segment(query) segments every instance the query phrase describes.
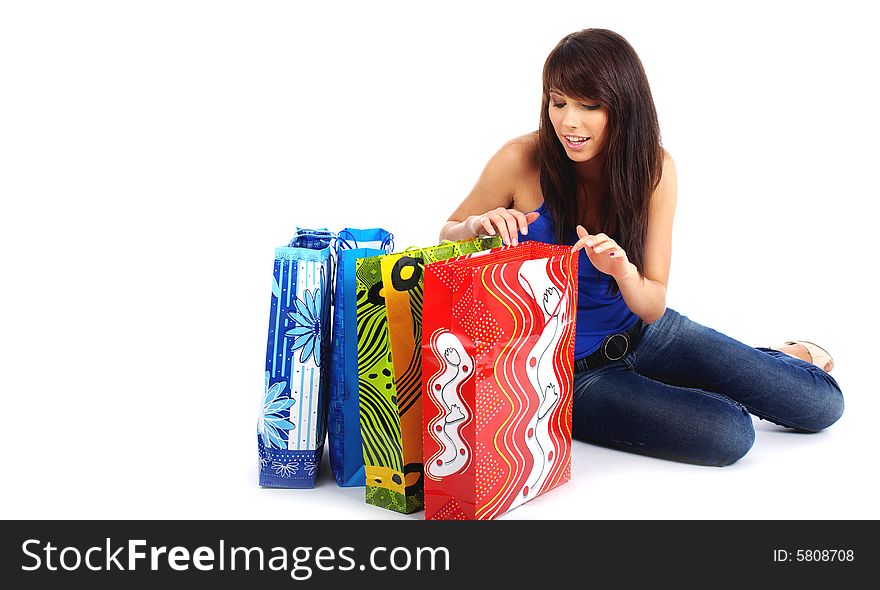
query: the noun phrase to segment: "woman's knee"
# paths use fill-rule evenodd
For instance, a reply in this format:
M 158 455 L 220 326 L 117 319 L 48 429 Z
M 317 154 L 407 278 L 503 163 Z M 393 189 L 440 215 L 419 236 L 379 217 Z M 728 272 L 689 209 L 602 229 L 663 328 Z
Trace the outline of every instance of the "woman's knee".
M 732 410 L 725 420 L 716 422 L 712 428 L 712 432 L 706 437 L 701 453 L 696 454 L 696 462 L 703 465 L 716 466 L 727 466 L 736 462 L 747 454 L 755 442 L 755 430 L 750 414 L 743 408 L 732 406 Z
M 805 396 L 810 406 L 804 410 L 804 418 L 795 429 L 807 432 L 817 432 L 827 428 L 839 420 L 843 413 L 845 406 L 841 390 L 834 379 L 827 375 L 827 379 L 817 383 L 816 387 Z

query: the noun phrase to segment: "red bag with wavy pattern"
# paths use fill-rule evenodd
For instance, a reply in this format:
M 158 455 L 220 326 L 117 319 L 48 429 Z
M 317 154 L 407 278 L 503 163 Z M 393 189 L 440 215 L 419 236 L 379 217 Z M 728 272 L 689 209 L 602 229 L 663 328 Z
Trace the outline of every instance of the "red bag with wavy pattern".
M 577 255 L 569 248 L 532 241 L 426 265 L 424 292 L 422 359 L 423 448 L 425 471 L 425 507 L 427 519 L 493 519 L 570 479 L 571 447 L 571 419 L 575 323 L 577 304 Z

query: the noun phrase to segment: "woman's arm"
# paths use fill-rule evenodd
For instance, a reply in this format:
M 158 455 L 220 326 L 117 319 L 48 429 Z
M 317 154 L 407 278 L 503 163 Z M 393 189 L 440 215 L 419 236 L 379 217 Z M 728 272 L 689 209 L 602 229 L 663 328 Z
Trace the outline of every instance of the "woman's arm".
M 661 179 L 652 196 L 649 208 L 644 267 L 642 273 L 627 259 L 624 251 L 605 235 L 590 236 L 583 227 L 578 226 L 579 241 L 573 248 L 586 247 L 587 253 L 596 268 L 614 277 L 628 308 L 646 323 L 650 324 L 662 317 L 666 309 L 666 296 L 671 258 L 672 228 L 677 199 L 677 185 L 675 165 L 671 156 L 666 152 L 663 166 Z
M 677 201 L 677 183 L 675 165 L 672 157 L 666 154 L 661 179 L 651 198 L 645 247 L 645 258 L 642 275 L 630 262 L 628 271 L 619 278 L 615 277 L 627 306 L 646 323 L 651 323 L 661 318 L 666 309 L 666 297 L 671 260 L 673 220 Z
M 527 233 L 527 225 L 539 217 L 537 213 L 526 214 L 511 208 L 513 201 L 516 187 L 523 173 L 523 168 L 526 162 L 528 145 L 521 137 L 507 142 L 489 161 L 471 192 L 453 213 L 440 231 L 440 240 L 463 240 L 481 233 L 491 235 L 500 234 L 505 244 L 516 245 L 518 232 Z

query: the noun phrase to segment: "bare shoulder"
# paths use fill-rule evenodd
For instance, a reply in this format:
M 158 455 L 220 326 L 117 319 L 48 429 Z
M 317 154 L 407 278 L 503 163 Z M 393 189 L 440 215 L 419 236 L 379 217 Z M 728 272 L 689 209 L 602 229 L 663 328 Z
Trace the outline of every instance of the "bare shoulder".
M 662 165 L 663 172 L 662 176 L 666 176 L 667 172 L 674 177 L 675 173 L 675 163 L 673 158 L 670 153 L 666 150 L 662 148 L 663 158 L 663 167 Z
M 664 149 L 661 176 L 651 198 L 651 205 L 653 209 L 661 208 L 674 211 L 677 199 L 677 178 L 675 161 L 669 152 Z
M 521 180 L 538 167 L 537 150 L 537 133 L 535 132 L 514 138 L 506 142 L 500 149 L 496 155 L 508 173 L 513 174 L 517 180 Z
M 450 217 L 450 221 L 461 221 L 472 215 L 479 215 L 497 208 L 515 208 L 521 211 L 530 211 L 533 209 L 524 209 L 527 205 L 520 196 L 524 194 L 524 189 L 536 174 L 532 171 L 537 169 L 537 142 L 531 138 L 533 134 L 527 134 L 508 141 L 491 157 L 470 193 L 453 213 Z
M 512 139 L 504 143 L 490 159 L 486 165 L 476 188 L 481 192 L 487 192 L 496 195 L 499 200 L 498 206 L 507 208 L 516 204 L 516 196 L 529 173 L 536 151 L 527 134 Z
M 677 182 L 676 167 L 674 159 L 669 152 L 664 149 L 662 149 L 663 157 L 661 175 L 655 190 L 655 196 L 668 195 L 671 193 L 673 197 L 676 191 Z
M 525 212 L 536 210 L 544 202 L 540 187 L 540 168 L 538 152 L 538 132 L 536 131 L 515 138 L 506 143 L 502 149 L 508 152 L 511 163 L 511 173 L 513 185 L 513 208 Z

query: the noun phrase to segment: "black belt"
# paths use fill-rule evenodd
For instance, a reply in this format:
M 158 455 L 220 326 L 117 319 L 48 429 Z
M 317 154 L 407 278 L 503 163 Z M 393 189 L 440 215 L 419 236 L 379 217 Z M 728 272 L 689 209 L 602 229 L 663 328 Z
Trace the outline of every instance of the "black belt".
M 594 369 L 623 358 L 637 343 L 643 322 L 639 319 L 630 329 L 623 333 L 610 334 L 604 338 L 599 348 L 588 356 L 575 361 L 573 369 L 577 372 Z

